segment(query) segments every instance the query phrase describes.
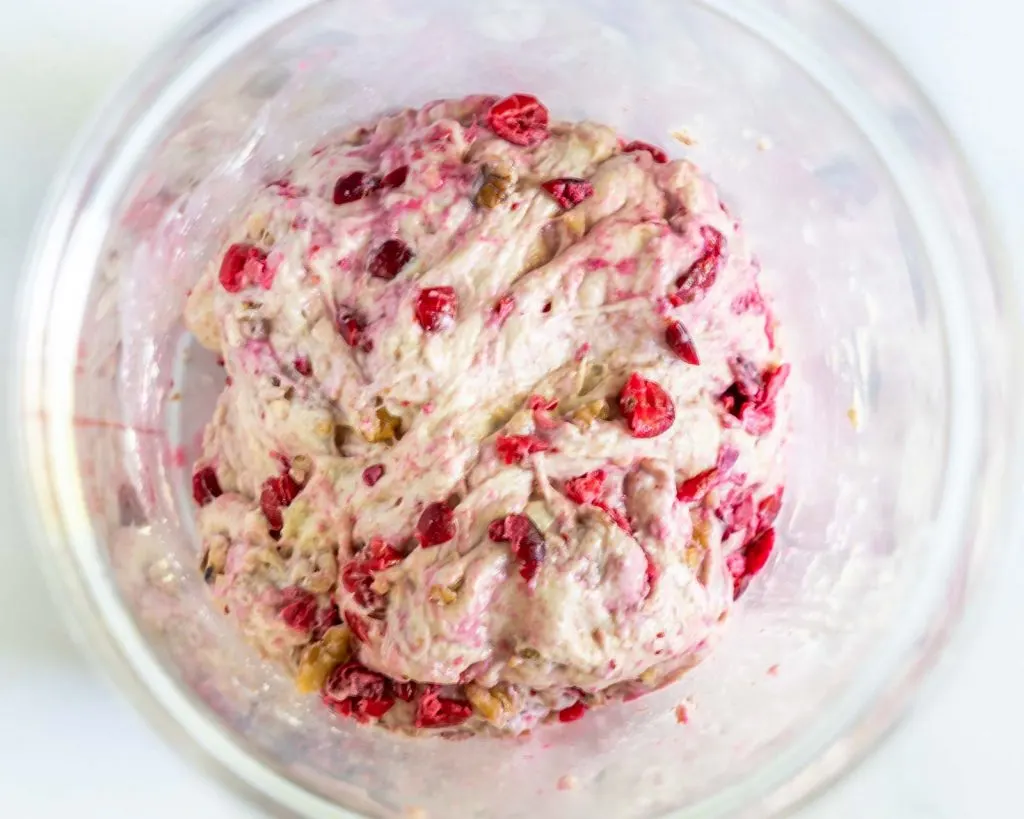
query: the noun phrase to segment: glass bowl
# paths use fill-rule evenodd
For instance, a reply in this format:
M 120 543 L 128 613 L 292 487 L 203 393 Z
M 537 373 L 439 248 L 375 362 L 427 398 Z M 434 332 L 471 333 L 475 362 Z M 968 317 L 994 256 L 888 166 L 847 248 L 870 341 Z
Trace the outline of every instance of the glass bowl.
M 273 811 L 308 816 L 765 816 L 783 813 L 844 771 L 889 727 L 948 638 L 987 551 L 1014 526 L 1011 502 L 1020 480 L 1019 368 L 1021 343 L 1012 279 L 995 250 L 969 174 L 933 110 L 888 54 L 835 6 L 821 0 L 561 0 L 250 1 L 217 3 L 199 14 L 137 70 L 85 134 L 43 217 L 24 289 L 18 340 L 16 449 L 24 462 L 27 509 L 58 599 L 87 645 L 154 721 Z M 215 612 L 201 580 L 187 479 L 221 379 L 215 361 L 190 341 L 180 319 L 185 294 L 249 191 L 334 130 L 434 98 L 519 91 L 537 93 L 559 119 L 592 118 L 696 160 L 717 181 L 758 251 L 794 371 L 790 476 L 777 556 L 744 597 L 717 652 L 670 689 L 516 741 L 407 740 L 365 729 L 331 715 L 243 645 L 227 620 Z M 676 723 L 674 705 L 688 702 L 689 723 Z

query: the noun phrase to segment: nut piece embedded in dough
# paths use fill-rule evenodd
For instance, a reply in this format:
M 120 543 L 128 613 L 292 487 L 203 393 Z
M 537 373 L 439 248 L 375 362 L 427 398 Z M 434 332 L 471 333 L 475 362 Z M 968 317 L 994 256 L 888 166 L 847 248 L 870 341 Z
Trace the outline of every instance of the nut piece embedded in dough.
M 475 683 L 470 683 L 465 686 L 465 693 L 476 712 L 490 723 L 499 726 L 503 725 L 507 719 L 515 710 L 515 705 L 512 698 L 504 687 L 500 685 L 490 689 L 485 688 Z
M 434 585 L 430 587 L 429 598 L 432 602 L 439 603 L 443 605 L 449 605 L 457 600 L 457 596 L 456 592 L 447 586 L 439 585 Z
M 301 484 L 305 484 L 312 473 L 313 465 L 312 461 L 308 456 L 300 454 L 291 459 L 289 474 L 296 483 Z
M 514 171 L 510 163 L 504 162 L 487 164 L 484 169 L 484 180 L 476 196 L 475 203 L 480 207 L 491 209 L 507 199 L 515 186 L 516 180 Z
M 206 582 L 211 584 L 217 575 L 224 573 L 226 567 L 229 542 L 224 535 L 214 535 L 208 539 L 207 550 L 201 562 L 200 569 Z
M 401 419 L 396 416 L 391 415 L 385 408 L 381 407 L 376 410 L 376 425 L 372 432 L 365 435 L 367 441 L 374 443 L 389 443 L 401 437 Z
M 573 421 L 585 429 L 589 428 L 596 419 L 607 420 L 610 416 L 610 406 L 606 400 L 601 399 L 590 402 L 581 407 L 574 412 L 572 416 Z
M 295 680 L 297 689 L 302 693 L 310 693 L 320 690 L 332 670 L 339 665 L 348 660 L 351 654 L 351 633 L 347 626 L 339 625 L 329 628 L 320 642 L 311 644 L 303 650 Z

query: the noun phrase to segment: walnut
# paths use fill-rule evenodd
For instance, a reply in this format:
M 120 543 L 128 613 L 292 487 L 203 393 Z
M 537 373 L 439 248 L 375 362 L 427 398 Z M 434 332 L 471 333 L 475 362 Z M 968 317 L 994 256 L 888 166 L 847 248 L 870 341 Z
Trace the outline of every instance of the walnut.
M 351 634 L 347 626 L 339 625 L 328 629 L 321 641 L 311 644 L 304 649 L 300 658 L 296 678 L 296 687 L 302 693 L 311 693 L 320 689 L 333 669 L 349 659 L 351 652 Z
M 337 563 L 333 553 L 326 552 L 316 556 L 314 563 L 315 567 L 305 579 L 304 586 L 310 591 L 316 594 L 325 594 L 331 592 L 337 580 Z
M 243 300 L 234 311 L 233 317 L 237 323 L 239 335 L 244 339 L 255 340 L 262 340 L 268 338 L 270 331 L 270 321 L 260 313 L 261 305 L 250 300 Z
M 573 209 L 552 220 L 543 230 L 542 235 L 547 250 L 548 258 L 554 257 L 583 238 L 587 229 L 587 218 L 585 212 L 579 209 Z
M 684 557 L 684 561 L 690 569 L 695 570 L 699 567 L 703 559 L 704 554 L 704 550 L 697 546 L 689 545 L 685 548 Z
M 275 242 L 275 236 L 269 231 L 270 223 L 269 214 L 266 212 L 258 212 L 250 216 L 246 222 L 246 238 L 250 241 L 258 245 L 265 247 L 272 246 Z
M 694 542 L 703 549 L 707 549 L 711 543 L 713 531 L 713 525 L 707 514 L 700 514 L 693 522 L 693 526 L 692 537 Z
M 429 598 L 431 602 L 439 603 L 442 605 L 448 605 L 454 602 L 457 598 L 457 593 L 447 586 L 439 585 L 433 585 L 429 591 Z
M 492 688 L 488 689 L 475 683 L 470 683 L 465 686 L 465 693 L 476 712 L 493 725 L 499 726 L 504 724 L 509 716 L 515 712 L 515 705 L 512 697 L 506 687 L 500 684 Z
M 308 456 L 300 454 L 295 456 L 291 461 L 289 471 L 290 475 L 295 482 L 301 485 L 305 484 L 312 472 L 313 468 L 313 462 Z
M 581 426 L 585 429 L 589 428 L 596 419 L 607 420 L 610 416 L 610 407 L 607 401 L 603 399 L 599 399 L 587 403 L 575 411 L 572 416 L 572 420 Z
M 200 567 L 206 581 L 211 582 L 217 574 L 221 574 L 225 571 L 229 541 L 224 535 L 215 535 L 209 539 L 207 549 L 203 557 Z
M 516 183 L 515 173 L 510 164 L 506 163 L 490 163 L 484 167 L 484 180 L 475 198 L 475 202 L 478 207 L 490 209 L 495 207 L 507 199 L 514 188 Z
M 397 439 L 401 438 L 402 433 L 401 426 L 401 418 L 391 415 L 385 408 L 381 407 L 376 410 L 376 424 L 373 431 L 365 436 L 367 441 L 374 443 L 389 443 Z

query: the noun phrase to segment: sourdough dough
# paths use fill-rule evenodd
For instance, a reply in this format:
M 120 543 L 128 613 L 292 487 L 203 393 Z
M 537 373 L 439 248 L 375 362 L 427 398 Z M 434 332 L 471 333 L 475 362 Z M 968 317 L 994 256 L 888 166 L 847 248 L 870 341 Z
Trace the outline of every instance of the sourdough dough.
M 633 698 L 676 679 L 711 647 L 735 599 L 771 553 L 783 478 L 780 455 L 786 432 L 781 390 L 788 372 L 774 343 L 774 318 L 758 287 L 759 270 L 734 219 L 696 167 L 592 122 L 551 122 L 544 106 L 528 95 L 444 101 L 390 115 L 321 146 L 252 196 L 188 300 L 185 319 L 199 341 L 222 357 L 227 377 L 193 477 L 206 581 L 249 640 L 339 714 L 411 733 L 524 732 L 544 720 L 572 721 L 603 701 Z

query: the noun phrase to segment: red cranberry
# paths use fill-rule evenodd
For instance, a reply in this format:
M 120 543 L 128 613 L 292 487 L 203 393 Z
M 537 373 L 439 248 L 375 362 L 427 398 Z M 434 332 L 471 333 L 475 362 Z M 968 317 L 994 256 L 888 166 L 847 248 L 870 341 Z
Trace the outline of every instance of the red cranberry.
M 617 509 L 602 501 L 596 501 L 593 505 L 605 512 L 620 529 L 626 533 L 632 536 L 633 532 L 631 524 L 624 514 Z
M 340 617 L 337 607 L 333 602 L 329 602 L 327 606 L 318 609 L 316 617 L 314 622 L 311 636 L 314 641 L 320 640 L 330 628 L 340 623 Z
M 286 472 L 280 475 L 269 478 L 263 483 L 260 498 L 260 506 L 267 521 L 269 530 L 272 534 L 279 533 L 283 526 L 282 509 L 288 507 L 301 491 L 301 486 Z
M 369 638 L 368 627 L 365 620 L 361 617 L 353 612 L 346 610 L 343 615 L 346 624 L 354 637 L 361 643 L 369 643 Z
M 647 596 L 653 593 L 656 584 L 660 575 L 660 571 L 652 556 L 644 549 L 644 554 L 646 562 L 645 575 L 647 586 Z
M 194 502 L 199 506 L 203 506 L 221 495 L 222 491 L 214 467 L 205 465 L 194 472 L 192 478 L 192 491 Z
M 671 399 L 662 387 L 634 372 L 628 378 L 619 396 L 619 405 L 631 434 L 638 438 L 652 438 L 660 435 L 671 427 L 675 419 L 675 410 Z
M 623 146 L 623 153 L 630 153 L 640 151 L 646 151 L 651 155 L 656 163 L 660 164 L 664 164 L 668 162 L 669 158 L 665 151 L 644 141 L 634 140 Z
M 678 484 L 676 496 L 678 501 L 685 502 L 693 502 L 701 500 L 706 494 L 720 482 L 720 476 L 717 468 L 712 467 L 689 478 Z
M 763 391 L 762 402 L 766 403 L 775 400 L 788 378 L 791 370 L 790 364 L 784 364 L 763 375 Z
M 563 723 L 570 723 L 578 720 L 582 718 L 588 709 L 583 702 L 579 701 L 572 705 L 559 711 L 558 714 L 558 720 Z
M 267 254 L 256 246 L 248 244 L 233 244 L 228 249 L 223 258 L 219 272 L 219 282 L 226 291 L 236 293 L 254 284 L 259 284 L 265 289 L 269 289 L 274 277 L 267 271 Z
M 379 182 L 379 187 L 385 189 L 401 187 L 405 182 L 408 176 L 409 170 L 409 165 L 404 165 L 394 169 L 385 175 Z
M 374 464 L 365 468 L 362 474 L 362 480 L 366 486 L 371 487 L 377 483 L 383 475 L 385 471 L 385 467 L 381 464 Z
M 543 536 L 529 518 L 520 514 L 513 514 L 492 522 L 488 528 L 488 534 L 491 540 L 501 543 L 508 542 L 511 546 L 512 553 L 520 564 L 520 575 L 528 583 L 533 579 L 546 554 L 546 544 Z
M 672 351 L 682 360 L 692 365 L 700 365 L 700 360 L 691 335 L 682 323 L 678 321 L 673 321 L 667 327 L 665 333 L 666 342 Z
M 381 571 L 395 565 L 403 559 L 402 554 L 381 538 L 373 538 L 360 555 L 360 557 L 371 571 Z
M 549 113 L 545 106 L 535 97 L 527 94 L 514 94 L 494 104 L 489 111 L 487 117 L 487 125 L 497 135 L 507 141 L 520 146 L 532 146 L 538 144 L 547 138 L 548 134 Z
M 558 399 L 548 399 L 540 395 L 531 395 L 527 400 L 526 404 L 528 409 L 535 412 L 549 412 L 555 410 L 559 404 Z
M 458 297 L 453 287 L 434 287 L 422 289 L 417 298 L 414 309 L 417 322 L 425 332 L 438 332 L 448 329 L 454 325 L 458 307 Z
M 746 575 L 752 576 L 758 573 L 767 563 L 775 544 L 775 531 L 772 527 L 758 535 L 743 547 Z
M 750 402 L 742 393 L 735 381 L 722 394 L 719 399 L 725 411 L 737 418 L 741 418 L 744 410 Z
M 298 586 L 291 586 L 281 590 L 281 607 L 279 613 L 280 618 L 289 628 L 301 632 L 310 632 L 314 625 L 317 616 L 318 608 L 316 596 L 310 592 Z
M 456 531 L 454 512 L 445 502 L 435 502 L 427 505 L 421 514 L 416 526 L 416 537 L 422 547 L 426 548 L 440 545 L 454 539 Z
M 357 701 L 353 699 L 339 700 L 334 700 L 321 693 L 321 698 L 324 704 L 328 706 L 334 713 L 347 717 L 354 716 L 354 703 Z
M 312 366 L 308 357 L 303 356 L 295 359 L 293 364 L 297 372 L 301 375 L 307 377 L 312 376 Z
M 373 538 L 361 553 L 345 565 L 341 573 L 341 586 L 352 595 L 354 601 L 363 608 L 375 610 L 383 606 L 384 600 L 372 587 L 374 573 L 385 570 L 403 561 L 403 555 L 381 538 Z
M 395 699 L 388 678 L 367 668 L 356 661 L 350 661 L 334 669 L 325 683 L 322 692 L 322 700 L 339 714 L 354 716 L 362 722 L 383 717 L 394 704 Z
M 333 196 L 334 204 L 339 205 L 350 203 L 364 198 L 372 193 L 377 188 L 377 181 L 370 175 L 361 171 L 354 171 L 338 179 L 335 185 Z
M 603 492 L 606 475 L 605 470 L 599 469 L 568 479 L 565 484 L 565 491 L 568 498 L 578 504 L 592 504 L 600 498 Z
M 339 314 L 337 325 L 340 334 L 344 341 L 351 347 L 359 347 L 368 353 L 372 348 L 372 342 L 364 336 L 366 321 L 357 313 L 349 311 L 344 311 Z
M 739 454 L 737 449 L 726 446 L 720 449 L 715 466 L 703 471 L 680 483 L 677 487 L 677 500 L 684 502 L 693 502 L 702 500 L 706 494 L 726 480 L 729 472 L 735 464 Z
M 564 177 L 543 182 L 541 186 L 563 209 L 570 209 L 594 195 L 594 187 L 589 181 L 580 178 Z
M 373 251 L 368 263 L 368 270 L 371 276 L 386 280 L 393 280 L 402 269 L 414 256 L 413 252 L 402 240 L 393 238 L 386 240 Z
M 763 383 L 759 372 L 753 362 L 742 356 L 736 356 L 730 360 L 729 365 L 737 390 L 745 398 L 756 402 L 761 394 Z
M 534 435 L 499 435 L 496 440 L 496 450 L 499 457 L 505 464 L 509 465 L 521 463 L 528 455 L 549 450 L 550 446 L 547 442 Z
M 356 706 L 356 711 L 357 715 L 366 717 L 379 719 L 385 715 L 394 705 L 394 697 L 380 699 L 375 699 L 363 698 Z
M 734 579 L 733 584 L 734 598 L 738 599 L 746 589 L 752 577 L 762 570 L 766 564 L 774 548 L 775 542 L 775 531 L 773 527 L 761 532 L 745 544 L 740 552 L 731 554 L 726 560 L 726 564 Z
M 789 365 L 785 364 L 763 374 L 759 373 L 751 362 L 741 356 L 729 361 L 735 381 L 720 397 L 723 408 L 732 415 L 740 420 L 745 430 L 754 435 L 763 435 L 770 431 L 775 421 L 775 401 L 789 375 L 790 369 Z
M 752 488 L 746 488 L 732 494 L 726 507 L 718 511 L 726 525 L 724 536 L 728 536 L 737 531 L 746 531 L 754 520 L 756 512 Z
M 412 681 L 398 681 L 392 680 L 391 683 L 393 692 L 397 698 L 405 702 L 411 702 L 415 699 L 417 688 L 417 684 Z
M 492 309 L 492 319 L 499 327 L 503 325 L 505 321 L 515 309 L 515 300 L 513 296 L 506 294 L 498 299 Z
M 775 493 L 761 500 L 758 506 L 757 517 L 757 524 L 759 531 L 772 527 L 781 510 L 784 494 L 784 490 L 781 486 Z
M 704 241 L 704 249 L 701 256 L 676 280 L 676 286 L 683 301 L 691 301 L 701 292 L 708 290 L 714 283 L 723 261 L 724 253 L 724 237 L 718 230 L 708 225 L 703 225 L 700 229 L 701 235 Z
M 454 699 L 441 697 L 437 689 L 431 689 L 421 695 L 417 707 L 415 717 L 415 726 L 419 728 L 444 727 L 450 727 L 460 724 L 465 721 L 472 715 L 473 709 L 469 703 Z
M 741 421 L 744 429 L 750 434 L 756 436 L 763 436 L 769 433 L 774 425 L 775 419 L 775 409 L 773 405 L 766 404 L 756 407 L 748 407 L 742 415 Z

